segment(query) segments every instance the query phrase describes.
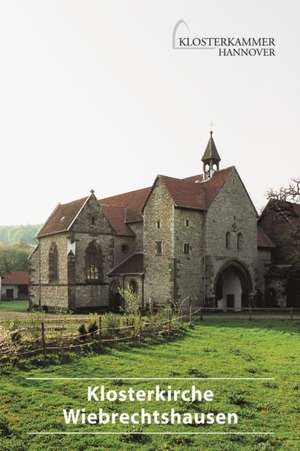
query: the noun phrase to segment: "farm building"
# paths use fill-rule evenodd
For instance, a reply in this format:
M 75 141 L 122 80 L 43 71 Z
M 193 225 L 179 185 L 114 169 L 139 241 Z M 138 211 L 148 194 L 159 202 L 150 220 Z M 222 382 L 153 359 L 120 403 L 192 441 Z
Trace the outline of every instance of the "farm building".
M 58 307 L 73 310 L 113 309 L 121 302 L 120 289 L 129 288 L 136 293 L 142 307 L 157 303 L 183 302 L 187 297 L 196 305 L 238 310 L 249 305 L 265 306 L 274 254 L 276 257 L 276 240 L 272 240 L 272 227 L 265 228 L 263 218 L 258 223 L 258 213 L 235 167 L 220 168 L 221 159 L 211 132 L 208 143 L 202 158 L 202 173 L 182 179 L 158 175 L 150 187 L 98 200 L 93 190 L 89 196 L 56 207 L 38 234 L 38 245 L 31 257 L 31 294 L 33 304 L 54 308 Z M 281 291 L 272 305 L 287 306 L 286 293 Z
M 0 274 L 0 300 L 28 299 L 29 276 L 28 272 L 20 271 L 15 272 L 8 272 Z

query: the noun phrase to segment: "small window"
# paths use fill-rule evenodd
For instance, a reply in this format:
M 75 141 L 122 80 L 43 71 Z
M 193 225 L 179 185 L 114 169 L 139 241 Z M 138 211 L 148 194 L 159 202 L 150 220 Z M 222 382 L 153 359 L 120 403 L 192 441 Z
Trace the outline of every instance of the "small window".
M 231 234 L 232 233 L 228 232 L 226 234 L 226 248 L 229 249 L 231 248 Z
M 190 249 L 191 249 L 190 247 L 190 243 L 184 243 L 184 254 L 189 255 L 190 253 Z
M 121 249 L 123 253 L 127 253 L 129 248 L 127 244 L 122 244 Z
M 92 217 L 91 218 L 91 224 L 94 225 L 95 225 L 96 219 L 94 216 Z
M 160 221 L 159 219 L 156 223 L 156 226 L 159 230 L 161 226 L 161 225 Z
M 155 244 L 155 253 L 157 256 L 161 256 L 162 254 L 162 241 L 156 241 Z
M 239 232 L 237 236 L 237 249 L 240 250 L 243 248 L 243 236 L 241 232 Z
M 189 227 L 189 219 L 186 219 L 185 222 L 186 227 Z

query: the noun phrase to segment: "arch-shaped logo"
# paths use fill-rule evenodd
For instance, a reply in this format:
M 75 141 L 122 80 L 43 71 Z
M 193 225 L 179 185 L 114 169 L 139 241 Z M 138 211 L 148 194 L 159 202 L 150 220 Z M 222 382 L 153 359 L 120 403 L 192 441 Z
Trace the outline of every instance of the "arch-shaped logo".
M 188 32 L 189 33 L 190 33 L 190 29 L 186 22 L 182 19 L 180 19 L 175 25 L 173 30 L 172 37 L 172 48 L 175 49 L 179 49 L 180 47 L 176 45 L 176 41 L 178 29 L 182 26 L 184 26 Z

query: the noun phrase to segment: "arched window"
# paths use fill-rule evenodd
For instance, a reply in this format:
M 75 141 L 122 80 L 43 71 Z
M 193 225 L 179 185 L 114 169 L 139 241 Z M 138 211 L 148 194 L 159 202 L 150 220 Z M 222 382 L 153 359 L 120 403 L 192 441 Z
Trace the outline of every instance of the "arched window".
M 59 282 L 58 281 L 59 277 L 58 266 L 58 251 L 56 243 L 52 243 L 50 247 L 49 254 L 49 283 Z
M 225 245 L 226 243 L 226 248 L 229 249 L 231 248 L 231 234 L 232 233 L 228 232 L 226 234 L 226 241 Z
M 96 242 L 92 241 L 88 246 L 86 250 L 85 260 L 86 272 L 86 279 L 90 282 L 96 283 L 103 281 L 103 273 L 102 254 L 100 246 L 98 246 Z
M 243 248 L 243 236 L 241 232 L 239 232 L 237 236 L 237 249 L 239 250 Z

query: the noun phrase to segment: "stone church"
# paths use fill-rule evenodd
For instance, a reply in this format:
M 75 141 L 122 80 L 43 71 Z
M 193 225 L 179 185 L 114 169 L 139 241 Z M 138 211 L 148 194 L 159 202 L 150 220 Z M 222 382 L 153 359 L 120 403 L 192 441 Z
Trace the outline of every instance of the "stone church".
M 203 166 L 202 174 L 182 179 L 159 175 L 155 179 L 152 186 L 98 200 L 93 190 L 87 197 L 64 204 L 58 204 L 38 234 L 38 244 L 31 257 L 31 296 L 33 304 L 51 309 L 60 308 L 73 311 L 115 308 L 120 300 L 119 289 L 130 287 L 137 294 L 141 307 L 146 309 L 149 304 L 164 304 L 183 302 L 189 297 L 194 305 L 240 310 L 243 306 L 256 305 L 258 292 L 260 296 L 259 301 L 264 306 L 265 283 L 275 245 L 258 222 L 258 213 L 235 167 L 220 168 L 220 157 L 211 132 L 210 137 L 202 158 Z

